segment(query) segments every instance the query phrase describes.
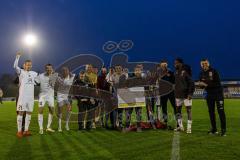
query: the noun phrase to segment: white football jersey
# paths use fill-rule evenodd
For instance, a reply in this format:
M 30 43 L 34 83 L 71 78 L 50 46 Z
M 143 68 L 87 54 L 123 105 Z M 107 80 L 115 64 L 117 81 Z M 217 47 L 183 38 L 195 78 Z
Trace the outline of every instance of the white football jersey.
M 43 95 L 50 96 L 54 96 L 54 89 L 50 84 L 50 79 L 49 75 L 48 77 L 46 73 L 43 73 L 41 74 L 37 77 L 36 82 L 40 84 L 40 96 Z
M 15 68 L 17 73 L 19 77 L 19 97 L 24 98 L 22 97 L 34 98 L 34 90 L 35 80 L 38 74 L 36 72 L 32 71 L 26 71 L 22 69 L 21 70 L 18 66 L 19 57 L 17 58 L 16 59 L 14 63 L 14 68 Z
M 75 74 L 74 74 L 70 77 L 69 75 L 68 77 L 63 79 L 64 78 L 58 77 L 59 86 L 58 87 L 57 97 L 57 101 L 60 102 L 64 100 L 68 100 L 68 97 L 70 89 L 73 83 L 74 77 L 75 79 Z
M 15 60 L 14 64 L 14 68 L 16 71 L 19 77 L 19 95 L 17 107 L 17 111 L 24 111 L 31 112 L 33 111 L 34 103 L 34 87 L 36 78 L 38 74 L 36 72 L 32 71 L 26 71 L 18 67 L 18 62 L 20 57 L 17 57 Z
M 34 97 L 34 92 L 35 78 L 36 78 L 38 74 L 36 72 L 32 71 L 27 71 L 21 70 L 21 72 L 19 76 L 19 96 Z

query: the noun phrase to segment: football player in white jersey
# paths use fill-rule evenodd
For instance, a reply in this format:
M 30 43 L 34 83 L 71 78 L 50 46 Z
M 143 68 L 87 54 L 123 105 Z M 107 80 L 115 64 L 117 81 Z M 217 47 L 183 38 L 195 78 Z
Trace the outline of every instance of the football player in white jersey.
M 66 106 L 67 108 L 66 122 L 66 126 L 65 127 L 67 131 L 70 130 L 69 127 L 69 122 L 71 110 L 71 104 L 68 97 L 69 96 L 69 92 L 71 87 L 73 83 L 74 77 L 75 79 L 75 74 L 71 74 L 68 68 L 67 67 L 63 67 L 61 71 L 61 75 L 58 76 L 58 81 L 57 79 L 58 85 L 57 95 L 58 113 L 58 117 L 59 121 L 58 131 L 61 132 L 62 132 L 61 122 L 62 118 L 63 107 Z
M 27 60 L 24 62 L 23 69 L 19 68 L 18 63 L 19 60 L 21 55 L 21 51 L 16 54 L 16 58 L 14 64 L 14 68 L 19 77 L 19 96 L 17 106 L 18 115 L 17 116 L 17 124 L 18 128 L 17 137 L 22 138 L 20 137 L 26 136 L 30 136 L 31 134 L 29 130 L 29 127 L 31 119 L 31 113 L 33 112 L 34 102 L 34 90 L 35 80 L 38 75 L 36 72 L 32 71 L 31 70 L 32 66 L 32 62 L 31 60 Z M 25 124 L 25 128 L 24 132 L 22 132 L 22 128 L 23 114 L 26 110 Z
M 37 78 L 36 82 L 40 84 L 39 104 L 38 118 L 39 128 L 40 128 L 39 133 L 42 134 L 43 134 L 43 109 L 46 103 L 48 104 L 49 111 L 48 118 L 48 122 L 46 131 L 49 132 L 55 132 L 51 127 L 52 119 L 53 121 L 54 105 L 54 89 L 50 84 L 50 78 L 53 74 L 53 66 L 50 64 L 46 64 L 45 67 L 45 73 L 40 74 Z

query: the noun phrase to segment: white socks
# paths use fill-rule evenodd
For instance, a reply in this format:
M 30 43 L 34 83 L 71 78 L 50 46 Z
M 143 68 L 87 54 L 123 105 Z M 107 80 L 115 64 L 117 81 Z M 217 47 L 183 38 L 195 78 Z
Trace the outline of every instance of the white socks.
M 69 130 L 69 122 L 71 115 L 71 111 L 67 111 L 66 116 L 66 129 Z
M 53 119 L 53 115 L 51 114 L 49 114 L 48 117 L 48 121 L 47 128 L 51 128 L 51 124 Z
M 18 132 L 21 132 L 22 130 L 22 124 L 23 116 L 21 115 L 17 115 L 17 120 Z
M 69 122 L 71 115 L 71 111 L 67 111 L 66 116 L 66 123 L 70 123 Z
M 40 130 L 44 129 L 43 128 L 43 114 L 38 114 L 38 121 Z
M 38 114 L 38 121 L 40 130 L 43 129 L 43 114 Z M 53 121 L 53 116 L 54 115 L 50 114 L 48 116 L 48 121 L 47 128 L 50 128 L 51 127 L 52 119 Z
M 28 131 L 29 129 L 29 127 L 31 119 L 31 115 L 30 114 L 26 114 L 25 121 L 25 131 Z
M 191 130 L 192 122 L 192 120 L 188 120 L 187 127 L 188 130 Z
M 58 130 L 61 130 L 61 124 L 62 114 L 59 114 L 58 121 Z
M 180 128 L 184 128 L 183 127 L 182 119 L 178 119 L 178 123 Z

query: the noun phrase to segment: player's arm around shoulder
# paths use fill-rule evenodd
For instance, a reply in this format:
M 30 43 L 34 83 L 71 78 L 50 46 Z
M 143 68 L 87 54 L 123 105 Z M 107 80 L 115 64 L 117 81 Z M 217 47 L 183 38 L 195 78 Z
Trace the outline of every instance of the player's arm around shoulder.
M 74 79 L 76 79 L 76 74 L 72 74 L 71 72 L 70 76 L 70 80 L 69 85 L 74 85 Z
M 31 71 L 31 73 L 33 77 L 35 85 L 38 85 L 40 83 L 39 78 L 39 73 L 35 72 L 36 71 Z
M 34 74 L 35 78 L 34 76 L 34 81 L 38 84 L 42 83 L 41 82 L 41 78 L 43 74 L 38 74 L 38 72 L 36 77 L 36 71 Z

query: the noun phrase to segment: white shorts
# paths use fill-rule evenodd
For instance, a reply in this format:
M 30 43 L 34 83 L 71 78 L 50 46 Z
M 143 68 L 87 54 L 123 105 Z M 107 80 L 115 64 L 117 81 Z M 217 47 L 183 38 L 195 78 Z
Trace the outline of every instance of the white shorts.
M 59 94 L 58 93 L 57 98 L 58 107 L 61 107 L 65 105 L 70 105 L 69 99 L 67 94 Z
M 71 104 L 68 99 L 63 100 L 58 102 L 58 107 L 63 107 L 65 105 L 70 105 Z
M 33 112 L 34 104 L 34 98 L 28 98 L 24 97 L 24 98 L 19 97 L 17 105 L 17 111 L 20 111 Z
M 177 106 L 182 106 L 184 104 L 186 106 L 192 106 L 192 99 L 190 100 L 188 99 L 176 98 L 176 106 L 179 107 Z
M 47 103 L 49 107 L 54 107 L 54 96 L 44 95 L 40 95 L 39 100 L 39 107 L 44 107 L 46 103 Z

